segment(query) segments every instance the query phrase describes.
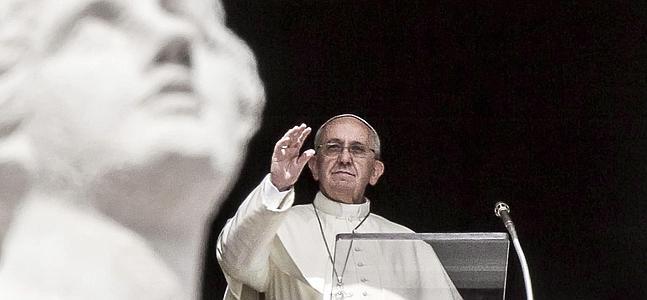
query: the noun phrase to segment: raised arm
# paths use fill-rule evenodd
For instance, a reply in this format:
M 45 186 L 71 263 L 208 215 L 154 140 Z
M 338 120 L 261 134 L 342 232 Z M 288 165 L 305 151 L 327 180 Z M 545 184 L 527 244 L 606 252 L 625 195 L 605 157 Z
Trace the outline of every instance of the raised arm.
M 233 291 L 237 289 L 236 285 L 245 284 L 259 291 L 264 291 L 267 285 L 270 249 L 272 241 L 294 199 L 293 187 L 308 160 L 314 155 L 314 149 L 309 149 L 300 154 L 300 150 L 311 129 L 304 124 L 300 124 L 287 131 L 281 139 L 275 144 L 271 162 L 271 172 L 258 187 L 254 189 L 237 210 L 235 216 L 228 220 L 217 241 L 217 258 L 224 272 L 227 276 L 230 287 Z

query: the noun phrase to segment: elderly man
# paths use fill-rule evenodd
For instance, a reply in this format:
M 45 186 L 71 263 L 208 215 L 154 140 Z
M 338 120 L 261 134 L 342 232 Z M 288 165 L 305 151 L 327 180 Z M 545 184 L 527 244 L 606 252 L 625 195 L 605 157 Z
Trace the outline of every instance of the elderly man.
M 235 177 L 249 138 L 256 128 L 264 97 L 253 56 L 245 44 L 226 28 L 222 4 L 212 0 L 65 0 L 4 0 L 0 5 L 0 95 L 24 104 L 29 115 L 21 125 L 32 146 L 35 165 L 33 181 L 14 217 L 4 242 L 0 267 L 0 299 L 198 299 L 207 225 Z M 3 117 L 11 116 L 11 111 L 2 111 Z
M 303 142 L 312 130 L 304 124 L 290 129 L 275 145 L 271 165 L 271 172 L 241 205 L 234 217 L 229 220 L 220 234 L 217 245 L 217 257 L 229 283 L 224 299 L 256 299 L 257 291 L 264 292 L 266 299 L 319 299 L 361 297 L 369 299 L 461 299 L 431 247 L 422 243 L 409 243 L 403 248 L 374 245 L 365 249 L 354 247 L 340 257 L 346 261 L 333 263 L 334 243 L 336 234 L 344 232 L 412 232 L 407 228 L 370 213 L 370 201 L 363 196 L 367 185 L 375 185 L 385 170 L 380 157 L 380 140 L 372 126 L 358 116 L 346 114 L 332 117 L 320 127 L 315 136 L 315 148 L 300 153 Z M 320 191 L 311 205 L 292 206 L 294 198 L 294 185 L 306 163 L 319 184 Z M 407 264 L 410 269 L 389 273 L 385 265 Z M 418 265 L 431 270 L 431 273 L 417 269 Z

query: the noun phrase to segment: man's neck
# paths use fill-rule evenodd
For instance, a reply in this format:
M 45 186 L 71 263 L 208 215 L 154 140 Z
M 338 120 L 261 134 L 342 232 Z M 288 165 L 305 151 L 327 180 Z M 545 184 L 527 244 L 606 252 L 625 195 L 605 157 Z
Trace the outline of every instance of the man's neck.
M 352 197 L 352 195 L 344 194 L 339 194 L 331 195 L 321 188 L 320 190 L 324 196 L 333 201 L 338 202 L 344 204 L 361 204 L 366 202 L 366 198 L 362 194 L 357 197 Z

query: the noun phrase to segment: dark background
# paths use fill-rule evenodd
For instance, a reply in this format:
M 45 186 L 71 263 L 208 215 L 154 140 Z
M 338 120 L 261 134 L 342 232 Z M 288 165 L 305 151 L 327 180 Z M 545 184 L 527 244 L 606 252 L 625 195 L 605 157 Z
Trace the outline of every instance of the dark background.
M 366 118 L 381 134 L 386 172 L 379 184 L 368 192 L 374 212 L 420 232 L 460 232 L 505 231 L 503 225 L 493 215 L 493 203 L 503 200 L 509 204 L 529 263 L 536 299 L 647 299 L 647 218 L 642 214 L 647 208 L 647 141 L 645 1 L 618 3 L 575 1 L 564 3 L 505 3 L 501 1 L 458 2 L 452 1 L 231 1 L 225 1 L 229 26 L 247 42 L 256 54 L 268 97 L 260 130 L 252 141 L 240 179 L 212 225 L 212 242 L 237 206 L 269 170 L 272 147 L 287 129 L 303 121 L 315 128 L 334 114 L 351 112 Z M 226 284 L 215 261 L 212 243 L 207 253 L 203 299 L 221 299 Z M 523 282 L 517 257 L 511 251 L 507 299 L 524 299 Z M 297 202 L 306 203 L 317 189 L 306 169 L 297 187 Z

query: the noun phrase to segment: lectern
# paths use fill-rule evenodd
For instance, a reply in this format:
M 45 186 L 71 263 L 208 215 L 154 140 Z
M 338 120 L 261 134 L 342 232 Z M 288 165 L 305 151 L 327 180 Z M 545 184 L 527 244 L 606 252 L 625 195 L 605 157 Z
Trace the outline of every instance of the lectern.
M 358 298 L 363 299 L 415 300 L 432 299 L 439 295 L 443 298 L 457 291 L 464 300 L 501 300 L 505 298 L 506 277 L 510 242 L 507 233 L 492 233 L 350 233 L 337 235 L 334 253 L 334 270 L 331 278 L 330 299 Z

